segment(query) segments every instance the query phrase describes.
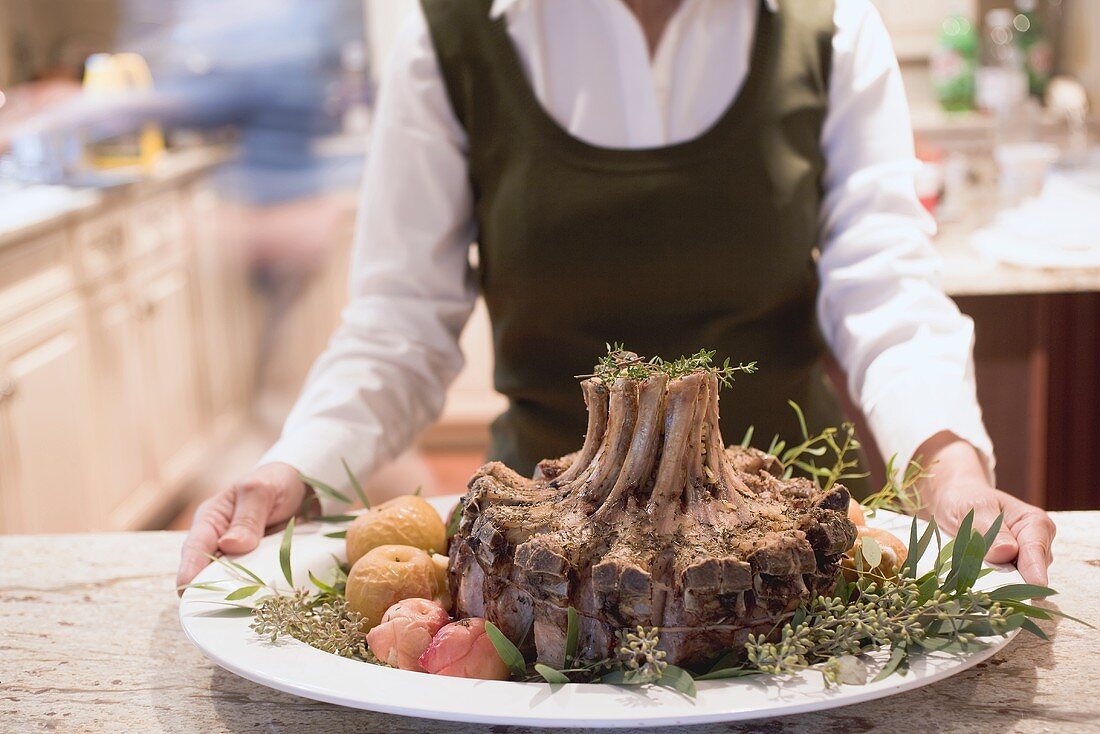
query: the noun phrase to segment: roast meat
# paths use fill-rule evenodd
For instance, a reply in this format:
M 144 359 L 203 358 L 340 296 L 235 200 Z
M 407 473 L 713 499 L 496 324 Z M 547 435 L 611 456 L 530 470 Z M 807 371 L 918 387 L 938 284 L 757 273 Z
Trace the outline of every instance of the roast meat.
M 458 616 L 486 617 L 541 663 L 563 666 L 569 606 L 580 613 L 578 657 L 589 662 L 613 655 L 617 629 L 657 626 L 669 662 L 682 665 L 701 663 L 719 652 L 741 649 L 749 633 L 772 633 L 777 620 L 813 595 L 830 589 L 838 576 L 838 558 L 854 544 L 855 528 L 847 518 L 848 490 L 837 484 L 824 493 L 806 478 L 784 478 L 778 459 L 756 449 L 724 446 L 719 428 L 719 382 L 713 371 L 702 369 L 671 377 L 661 370 L 633 376 L 592 377 L 581 383 L 589 417 L 584 446 L 574 454 L 541 462 L 532 478 L 524 478 L 497 461 L 486 464 L 473 477 L 460 507 L 460 522 L 450 550 L 449 578 Z

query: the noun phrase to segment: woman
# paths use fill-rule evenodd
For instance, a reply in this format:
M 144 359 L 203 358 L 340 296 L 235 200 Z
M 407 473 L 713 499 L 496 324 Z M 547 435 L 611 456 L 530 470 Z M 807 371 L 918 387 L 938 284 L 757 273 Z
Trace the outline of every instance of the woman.
M 424 0 L 398 39 L 383 88 L 368 168 L 349 307 L 329 348 L 318 361 L 280 439 L 253 473 L 201 506 L 183 552 L 179 582 L 188 582 L 216 549 L 236 554 L 253 549 L 265 530 L 296 513 L 306 492 L 298 472 L 339 484 L 343 457 L 360 476 L 403 449 L 441 410 L 445 387 L 462 365 L 456 340 L 480 289 L 493 322 L 497 388 L 509 398 L 509 409 L 494 425 L 493 455 L 524 472 L 538 459 L 576 449 L 585 423 L 575 380 L 610 339 L 641 353 L 673 356 L 705 347 L 736 360 L 758 360 L 762 369 L 726 396 L 724 435 L 737 436 L 751 423 L 761 436 L 795 431 L 786 399 L 797 400 L 816 426 L 839 423 L 841 415 L 821 373 L 821 358 L 829 347 L 849 377 L 848 387 L 884 453 L 936 466 L 920 490 L 930 513 L 952 530 L 972 507 L 983 529 L 1002 511 L 1006 521 L 988 556 L 992 562 L 1016 560 L 1026 580 L 1044 584 L 1054 527 L 1045 513 L 993 488 L 993 453 L 976 400 L 971 358 L 972 326 L 936 286 L 930 222 L 914 196 L 912 134 L 901 79 L 885 30 L 868 0 L 535 0 Z M 479 263 L 475 278 L 467 248 L 476 238 Z

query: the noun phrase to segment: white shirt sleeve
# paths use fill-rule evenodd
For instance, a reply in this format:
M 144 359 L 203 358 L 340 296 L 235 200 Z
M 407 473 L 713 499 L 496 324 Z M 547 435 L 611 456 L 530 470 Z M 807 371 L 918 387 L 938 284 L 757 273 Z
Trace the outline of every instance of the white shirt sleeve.
M 992 445 L 983 423 L 976 393 L 972 354 L 974 325 L 943 292 L 938 282 L 940 261 L 930 239 L 936 226 L 916 197 L 913 136 L 901 74 L 882 20 L 869 0 L 837 0 L 828 111 L 822 134 L 826 164 L 821 222 L 819 319 L 825 338 L 848 377 L 848 391 L 865 416 L 885 460 L 896 454 L 896 466 L 902 469 L 923 442 L 940 431 L 950 431 L 974 445 L 984 459 L 991 479 L 994 462 Z
M 277 442 L 259 463 L 284 462 L 335 487 L 349 487 L 341 459 L 361 478 L 405 449 L 441 413 L 447 387 L 464 364 L 457 340 L 476 299 L 476 287 L 467 255 L 476 230 L 467 168 L 465 134 L 452 112 L 422 12 L 412 12 L 397 39 L 385 73 L 367 162 L 349 286 L 349 302 L 330 344 L 316 362 Z

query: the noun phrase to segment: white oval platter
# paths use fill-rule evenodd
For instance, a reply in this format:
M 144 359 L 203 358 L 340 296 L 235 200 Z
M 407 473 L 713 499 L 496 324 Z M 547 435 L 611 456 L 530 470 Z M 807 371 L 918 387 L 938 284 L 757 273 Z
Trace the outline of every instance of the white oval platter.
M 829 709 L 893 695 L 944 679 L 987 659 L 1008 644 L 1010 638 L 991 638 L 987 647 L 964 654 L 931 653 L 913 657 L 908 675 L 893 674 L 878 682 L 825 688 L 821 675 L 813 670 L 786 677 L 759 676 L 697 683 L 698 694 L 694 699 L 665 688 L 584 684 L 551 686 L 547 684 L 468 680 L 391 669 L 329 654 L 292 639 L 270 643 L 250 630 L 248 616 L 225 616 L 213 602 L 223 599 L 226 592 L 187 589 L 179 607 L 180 621 L 187 636 L 208 658 L 229 671 L 264 686 L 319 701 L 379 712 L 452 721 L 512 725 L 572 727 L 650 727 L 744 720 Z M 291 558 L 295 583 L 307 585 L 307 570 L 323 579 L 330 579 L 334 555 L 344 559 L 344 541 L 323 537 L 334 527 L 308 522 L 295 529 Z M 279 534 L 265 538 L 254 552 L 235 559 L 266 580 L 277 579 L 285 586 L 278 560 Z M 868 524 L 889 530 L 908 542 L 910 518 L 880 510 Z M 1023 581 L 1012 566 L 1003 566 L 980 578 L 975 587 L 985 589 Z M 224 569 L 213 563 L 195 580 L 206 582 L 227 578 Z M 444 517 L 457 500 L 457 495 L 430 499 Z M 925 571 L 933 559 L 934 543 L 918 570 Z

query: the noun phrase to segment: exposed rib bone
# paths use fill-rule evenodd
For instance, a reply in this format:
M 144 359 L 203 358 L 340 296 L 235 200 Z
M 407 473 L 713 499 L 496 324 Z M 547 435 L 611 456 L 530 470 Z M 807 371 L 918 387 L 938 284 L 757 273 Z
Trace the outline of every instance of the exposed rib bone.
M 560 486 L 571 481 L 590 465 L 600 447 L 608 422 L 608 389 L 601 380 L 588 379 L 581 383 L 583 393 L 588 413 L 588 424 L 582 449 L 575 457 L 572 464 L 555 480 L 550 483 L 554 486 Z
M 626 493 L 638 487 L 651 474 L 656 458 L 661 432 L 667 376 L 662 373 L 647 378 L 642 384 L 639 391 L 638 419 L 628 452 L 614 486 L 601 506 L 593 515 L 594 519 L 606 521 L 609 515 L 621 510 L 621 504 Z
M 610 397 L 608 428 L 600 447 L 588 469 L 579 479 L 583 487 L 583 496 L 590 504 L 602 503 L 610 490 L 622 466 L 624 458 L 629 448 L 638 411 L 638 393 L 639 387 L 636 381 L 620 378 L 612 386 Z

